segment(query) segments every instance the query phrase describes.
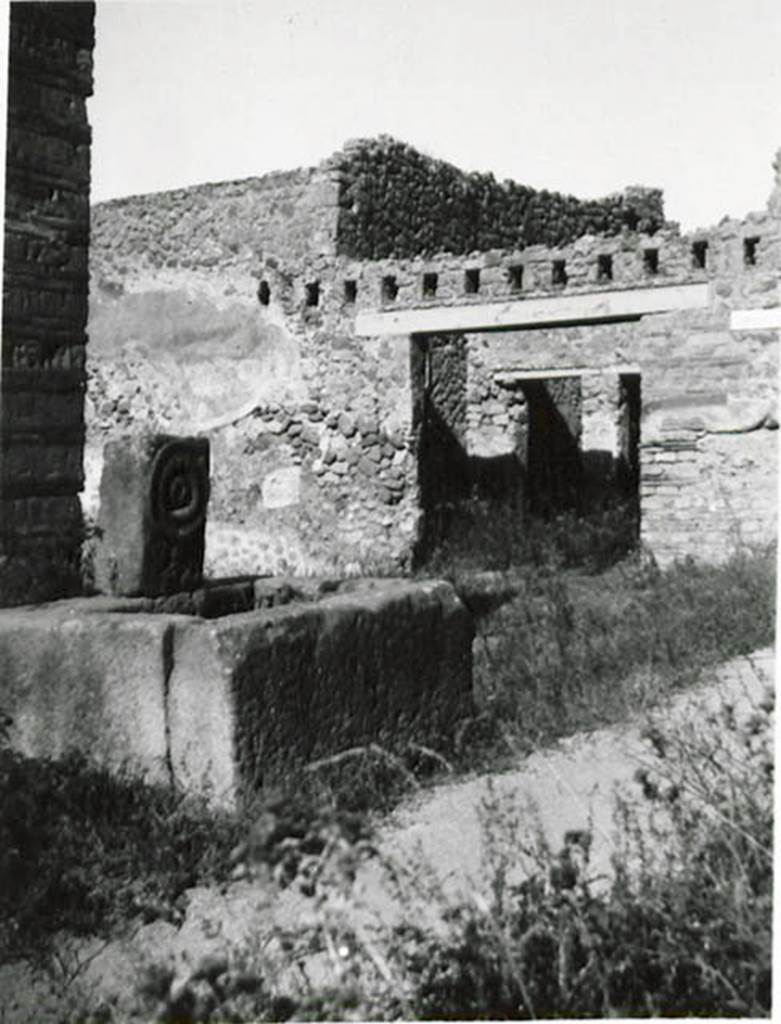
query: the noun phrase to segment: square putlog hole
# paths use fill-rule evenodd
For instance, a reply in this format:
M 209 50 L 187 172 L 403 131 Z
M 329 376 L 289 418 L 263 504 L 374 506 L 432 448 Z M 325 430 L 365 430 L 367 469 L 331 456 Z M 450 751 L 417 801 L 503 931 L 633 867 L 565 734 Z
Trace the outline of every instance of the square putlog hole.
M 757 263 L 757 250 L 761 239 L 757 236 L 744 238 L 743 243 L 744 266 L 755 266 Z
M 477 294 L 480 289 L 480 270 L 476 268 L 468 268 L 464 274 L 464 290 L 465 294 Z
M 692 266 L 696 269 L 705 269 L 707 265 L 708 242 L 705 240 L 697 240 L 692 245 Z
M 383 301 L 387 302 L 394 301 L 398 294 L 398 284 L 395 276 L 391 275 L 387 275 L 382 278 L 381 287 L 381 296 Z
M 524 269 L 523 264 L 516 264 L 508 267 L 508 279 L 510 284 L 511 290 L 517 292 L 523 290 L 523 285 Z
M 601 282 L 608 281 L 612 281 L 613 277 L 613 257 L 609 254 L 599 254 L 597 262 L 597 280 Z
M 566 285 L 568 281 L 568 275 L 566 269 L 566 261 L 562 259 L 560 260 L 554 260 L 552 263 L 552 284 L 555 286 L 562 287 Z

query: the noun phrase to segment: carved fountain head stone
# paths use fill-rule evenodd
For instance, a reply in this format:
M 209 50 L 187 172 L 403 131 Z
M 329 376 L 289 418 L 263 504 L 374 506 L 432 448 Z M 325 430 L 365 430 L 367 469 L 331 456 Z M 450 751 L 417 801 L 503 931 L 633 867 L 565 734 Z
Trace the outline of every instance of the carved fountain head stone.
M 206 438 L 148 434 L 112 441 L 105 445 L 95 557 L 95 585 L 100 592 L 128 596 L 158 596 L 193 590 L 202 583 L 206 517 L 209 494 L 209 443 Z

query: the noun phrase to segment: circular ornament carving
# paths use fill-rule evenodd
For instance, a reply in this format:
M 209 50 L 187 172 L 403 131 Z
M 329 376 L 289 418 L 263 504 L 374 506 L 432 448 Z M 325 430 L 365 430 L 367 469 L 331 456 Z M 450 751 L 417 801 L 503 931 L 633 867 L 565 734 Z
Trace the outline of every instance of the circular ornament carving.
M 174 441 L 166 443 L 154 456 L 151 470 L 149 495 L 151 519 L 157 529 L 170 537 L 184 537 L 200 529 L 205 521 L 209 490 L 208 472 L 205 460 L 188 444 Z

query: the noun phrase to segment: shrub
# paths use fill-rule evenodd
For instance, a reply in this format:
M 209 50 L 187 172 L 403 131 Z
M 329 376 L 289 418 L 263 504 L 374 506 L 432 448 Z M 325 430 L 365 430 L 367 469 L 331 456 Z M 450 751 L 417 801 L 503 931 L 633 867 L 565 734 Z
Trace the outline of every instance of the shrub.
M 728 704 L 717 712 L 697 711 L 689 722 L 675 727 L 652 724 L 647 731 L 648 758 L 638 773 L 644 799 L 640 809 L 625 797 L 618 800 L 616 819 L 619 836 L 609 880 L 590 877 L 591 834 L 581 831 L 566 834 L 564 848 L 554 856 L 541 838 L 532 848 L 519 830 L 517 809 L 495 801 L 485 806 L 485 893 L 454 903 L 429 881 L 424 866 L 385 865 L 399 896 L 400 923 L 368 933 L 361 905 L 350 889 L 358 863 L 376 853 L 363 823 L 311 807 L 301 816 L 286 799 L 267 808 L 249 862 L 273 872 L 283 885 L 298 884 L 314 905 L 308 928 L 276 936 L 288 962 L 309 965 L 319 956 L 318 980 L 291 986 L 269 962 L 242 952 L 219 963 L 200 964 L 185 981 L 149 970 L 145 988 L 157 1001 L 156 1019 L 193 1021 L 299 1019 L 528 1019 L 535 1017 L 686 1016 L 762 1016 L 770 1013 L 773 808 L 772 697 L 768 693 L 745 713 Z M 531 866 L 518 882 L 511 879 L 512 869 L 531 854 Z
M 419 554 L 422 569 L 429 575 L 452 577 L 470 570 L 505 570 L 515 567 L 580 568 L 598 573 L 626 556 L 637 546 L 639 520 L 636 500 L 615 501 L 603 508 L 582 515 L 566 510 L 546 521 L 526 517 L 515 504 L 473 499 L 430 513 L 428 535 Z
M 775 614 L 775 556 L 768 551 L 738 555 L 723 566 L 701 566 L 688 560 L 664 571 L 638 558 L 621 563 L 597 578 L 554 570 L 529 570 L 515 581 L 521 592 L 513 601 L 480 619 L 475 647 L 475 687 L 483 718 L 463 728 L 463 743 L 472 759 L 481 741 L 489 760 L 499 735 L 510 733 L 516 745 L 528 746 L 609 721 L 653 703 L 671 689 L 692 681 L 706 665 L 754 650 L 773 641 Z
M 6 748 L 0 751 L 0 957 L 12 957 L 40 948 L 54 931 L 63 927 L 76 934 L 105 934 L 121 923 L 138 916 L 146 920 L 162 917 L 176 920 L 181 912 L 176 903 L 185 890 L 198 882 L 226 877 L 230 868 L 228 855 L 242 832 L 238 822 L 209 813 L 198 803 L 168 788 L 147 786 L 130 776 L 116 777 L 90 766 L 77 754 L 59 762 L 26 759 Z
M 639 776 L 650 812 L 644 817 L 625 799 L 618 804 L 621 841 L 614 859 L 614 876 L 606 890 L 595 889 L 587 877 L 588 840 L 580 834 L 572 837 L 558 857 L 517 885 L 506 887 L 490 906 L 477 902 L 448 909 L 448 935 L 435 938 L 413 924 L 399 934 L 398 952 L 412 981 L 408 999 L 417 1018 L 497 1019 L 562 1016 L 764 1016 L 770 1012 L 772 954 L 773 806 L 772 695 L 768 694 L 741 720 L 731 704 L 677 728 L 651 728 L 647 735 L 653 754 Z

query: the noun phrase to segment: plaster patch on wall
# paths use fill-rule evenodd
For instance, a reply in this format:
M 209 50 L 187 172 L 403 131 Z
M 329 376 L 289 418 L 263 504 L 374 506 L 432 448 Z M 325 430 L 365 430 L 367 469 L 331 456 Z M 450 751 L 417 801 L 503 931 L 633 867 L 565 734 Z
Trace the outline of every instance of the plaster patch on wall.
M 619 380 L 617 374 L 609 372 L 581 374 L 583 406 L 581 444 L 583 451 L 600 451 L 609 453 L 614 457 L 618 457 L 620 448 L 618 403 L 619 395 Z
M 298 504 L 300 500 L 301 473 L 300 468 L 295 466 L 282 468 L 274 471 L 265 476 L 262 485 L 262 499 L 264 507 L 269 509 L 285 507 Z
M 644 441 L 653 442 L 664 439 L 677 431 L 693 431 L 697 433 L 746 433 L 765 426 L 772 428 L 777 424 L 777 411 L 772 403 L 761 401 L 729 401 L 704 405 L 693 400 L 689 406 L 677 404 L 674 410 L 658 407 L 647 413 L 643 421 Z
M 516 439 L 510 431 L 504 427 L 489 425 L 481 425 L 483 426 L 470 428 L 467 435 L 468 443 L 468 455 L 487 459 L 512 454 L 516 451 Z
M 615 457 L 619 454 L 618 435 L 617 425 L 615 412 L 604 411 L 593 415 L 583 415 L 582 447 L 584 451 L 596 450 L 608 452 Z

